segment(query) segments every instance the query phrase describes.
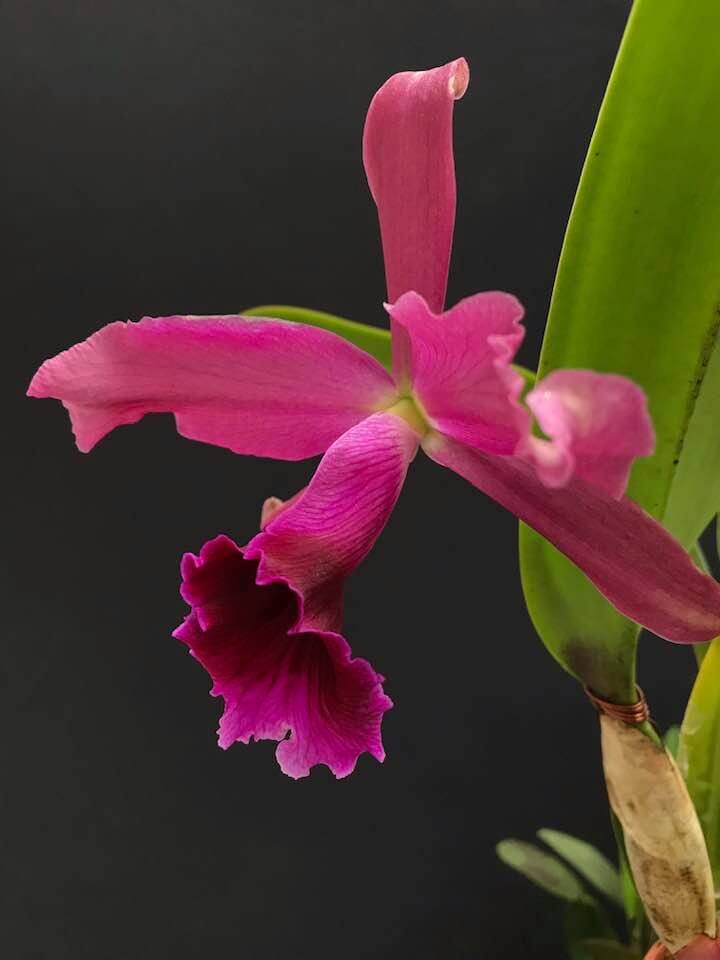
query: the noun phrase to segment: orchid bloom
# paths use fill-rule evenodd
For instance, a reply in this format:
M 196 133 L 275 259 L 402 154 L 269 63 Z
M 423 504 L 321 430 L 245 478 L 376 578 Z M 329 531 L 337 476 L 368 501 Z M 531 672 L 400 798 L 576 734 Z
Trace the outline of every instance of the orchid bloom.
M 243 548 L 221 535 L 182 560 L 182 594 L 192 611 L 175 633 L 207 670 L 226 705 L 218 733 L 221 747 L 252 738 L 278 740 L 277 757 L 283 771 L 296 779 L 323 762 L 339 777 L 349 775 L 363 751 L 382 761 L 381 719 L 391 704 L 382 687 L 383 678 L 364 660 L 353 657 L 341 630 L 343 583 L 372 547 L 388 519 L 418 448 L 498 501 L 563 551 L 624 614 L 664 637 L 682 644 L 703 641 L 720 633 L 720 586 L 697 570 L 671 535 L 623 495 L 633 459 L 653 452 L 653 432 L 642 390 L 622 377 L 586 371 L 557 371 L 544 378 L 521 403 L 523 379 L 510 365 L 523 337 L 521 304 L 506 292 L 479 293 L 443 310 L 455 214 L 455 182 L 452 143 L 453 103 L 468 87 L 468 64 L 461 58 L 440 68 L 392 76 L 373 98 L 365 124 L 363 151 L 366 173 L 378 210 L 386 268 L 393 355 L 392 375 L 371 356 L 332 332 L 275 319 L 237 316 L 174 316 L 113 323 L 42 365 L 29 387 L 30 396 L 59 398 L 69 412 L 79 450 L 88 451 L 114 427 L 135 422 L 148 413 L 172 412 L 181 435 L 240 453 L 293 460 L 324 454 L 308 486 L 285 504 L 272 498 L 265 505 L 261 532 Z M 532 432 L 533 415 L 544 436 Z

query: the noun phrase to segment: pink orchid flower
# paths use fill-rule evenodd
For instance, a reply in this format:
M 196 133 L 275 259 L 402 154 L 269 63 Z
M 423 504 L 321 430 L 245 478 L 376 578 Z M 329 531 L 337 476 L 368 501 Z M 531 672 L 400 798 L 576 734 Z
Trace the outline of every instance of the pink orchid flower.
M 136 422 L 147 413 L 172 412 L 181 435 L 242 453 L 291 460 L 325 454 L 308 486 L 285 505 L 273 498 L 266 503 L 261 532 L 242 548 L 223 535 L 182 559 L 182 594 L 192 611 L 175 633 L 206 668 L 226 706 L 219 730 L 220 746 L 257 739 L 278 740 L 278 764 L 291 777 L 304 777 L 314 764 L 324 763 L 339 777 L 349 775 L 363 751 L 382 761 L 381 719 L 392 703 L 382 690 L 382 678 L 365 660 L 354 658 L 341 631 L 343 581 L 367 554 L 388 520 L 418 447 L 498 501 L 563 551 L 623 613 L 667 639 L 687 644 L 720 634 L 720 586 L 697 570 L 667 532 L 623 495 L 633 459 L 653 452 L 653 432 L 642 390 L 624 378 L 587 371 L 557 371 L 538 384 L 521 404 L 522 378 L 510 365 L 523 337 L 521 304 L 509 293 L 478 293 L 443 312 L 455 212 L 455 183 L 452 144 L 452 104 L 467 89 L 468 65 L 461 59 L 432 70 L 396 74 L 375 94 L 367 117 L 363 144 L 365 169 L 378 210 L 386 266 L 393 353 L 392 376 L 374 358 L 335 334 L 301 324 L 238 316 L 178 316 L 113 323 L 42 365 L 29 387 L 31 396 L 58 398 L 68 408 L 79 450 L 87 451 L 116 426 Z M 532 434 L 532 413 L 546 438 Z

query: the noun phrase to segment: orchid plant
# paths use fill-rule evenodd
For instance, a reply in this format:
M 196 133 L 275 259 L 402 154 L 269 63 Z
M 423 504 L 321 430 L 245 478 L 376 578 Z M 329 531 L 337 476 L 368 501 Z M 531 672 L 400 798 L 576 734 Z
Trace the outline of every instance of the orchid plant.
M 400 494 L 409 466 L 419 450 L 497 501 L 535 532 L 522 551 L 524 588 L 540 635 L 564 667 L 609 703 L 634 703 L 634 644 L 639 626 L 677 644 L 703 644 L 720 635 L 720 585 L 688 555 L 689 544 L 648 499 L 625 494 L 636 459 L 651 465 L 668 444 L 663 410 L 657 454 L 653 418 L 659 407 L 657 385 L 641 374 L 633 379 L 614 361 L 542 365 L 538 378 L 512 365 L 524 334 L 522 305 L 511 293 L 482 291 L 445 308 L 456 199 L 452 131 L 454 104 L 467 91 L 470 69 L 462 58 L 433 69 L 395 74 L 377 91 L 369 107 L 363 135 L 363 162 L 379 219 L 387 286 L 388 333 L 300 308 L 258 308 L 241 315 L 173 316 L 112 323 L 40 366 L 29 387 L 29 396 L 59 399 L 68 410 L 78 448 L 86 453 L 113 429 L 153 413 L 173 413 L 179 434 L 241 454 L 295 460 L 323 455 L 308 485 L 285 502 L 269 496 L 262 508 L 259 531 L 243 547 L 221 534 L 181 559 L 182 595 L 191 611 L 174 634 L 206 669 L 225 707 L 219 726 L 219 746 L 265 739 L 278 741 L 277 760 L 283 772 L 298 779 L 323 763 L 339 778 L 352 773 L 362 752 L 383 761 L 381 718 L 392 705 L 383 677 L 366 660 L 353 656 L 341 625 L 344 581 L 374 546 Z M 595 603 L 606 624 L 622 624 L 616 644 L 573 627 Z M 586 324 L 579 308 L 558 320 L 552 313 L 545 345 L 562 343 L 569 325 Z M 656 736 L 643 717 L 635 733 L 659 752 Z M 601 869 L 617 900 L 621 886 L 606 863 Z M 618 813 L 626 834 L 620 853 L 637 835 Z M 519 846 L 509 846 L 504 857 L 518 866 Z M 607 325 L 597 324 L 592 337 L 608 338 Z M 626 886 L 638 897 L 626 867 Z

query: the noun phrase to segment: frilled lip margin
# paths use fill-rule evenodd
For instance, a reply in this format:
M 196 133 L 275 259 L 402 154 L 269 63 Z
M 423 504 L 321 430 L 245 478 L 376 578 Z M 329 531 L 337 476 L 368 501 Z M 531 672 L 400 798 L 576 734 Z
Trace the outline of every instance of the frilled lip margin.
M 306 777 L 314 764 L 324 763 L 339 778 L 352 774 L 360 754 L 366 752 L 382 763 L 385 755 L 380 732 L 382 716 L 393 704 L 382 688 L 383 679 L 366 660 L 352 657 L 350 646 L 342 634 L 325 627 L 340 620 L 342 582 L 323 585 L 322 596 L 307 597 L 288 577 L 270 570 L 261 545 L 256 544 L 262 534 L 243 549 L 223 534 L 205 544 L 197 556 L 187 553 L 181 562 L 182 596 L 193 610 L 173 633 L 206 669 L 213 680 L 212 695 L 224 697 L 225 707 L 218 733 L 218 744 L 225 749 L 238 740 L 247 744 L 251 739 L 280 741 L 275 755 L 283 772 L 294 778 Z

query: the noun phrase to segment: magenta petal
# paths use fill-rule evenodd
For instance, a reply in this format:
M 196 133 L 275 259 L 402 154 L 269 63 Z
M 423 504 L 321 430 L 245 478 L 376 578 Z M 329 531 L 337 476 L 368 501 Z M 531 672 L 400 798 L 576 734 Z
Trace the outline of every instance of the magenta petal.
M 455 471 L 541 534 L 571 559 L 623 614 L 662 637 L 677 643 L 705 642 L 720 634 L 720 584 L 698 570 L 678 542 L 659 524 L 628 498 L 616 499 L 600 489 L 594 488 L 576 478 L 560 489 L 548 488 L 537 478 L 532 466 L 515 457 L 488 456 L 456 442 L 436 435 L 425 442 L 425 449 L 433 459 Z
M 59 398 L 69 411 L 79 450 L 89 451 L 102 437 L 119 425 L 137 422 L 147 413 L 173 412 L 180 433 L 189 438 L 230 448 L 234 452 L 294 460 L 322 453 L 343 432 L 392 399 L 394 386 L 390 376 L 376 360 L 339 336 L 317 328 L 278 320 L 229 316 L 176 316 L 108 325 L 83 342 L 45 362 L 33 378 L 28 391 L 30 396 Z
M 524 335 L 522 306 L 514 296 L 500 292 L 480 293 L 462 300 L 455 306 L 439 315 L 432 312 L 422 297 L 409 291 L 387 308 L 392 320 L 394 372 L 400 388 L 410 390 L 420 403 L 430 422 L 439 432 L 486 452 L 513 453 L 520 439 L 529 432 L 529 415 L 519 402 L 524 379 L 510 366 Z
M 388 414 L 377 414 L 351 430 L 330 447 L 306 490 L 271 518 L 265 530 L 242 549 L 224 536 L 205 544 L 198 558 L 188 553 L 182 563 L 182 594 L 193 610 L 174 635 L 186 643 L 214 680 L 212 692 L 223 697 L 226 705 L 219 732 L 220 746 L 260 739 L 280 740 L 276 755 L 283 771 L 293 777 L 305 777 L 314 764 L 325 763 L 339 778 L 352 772 L 359 755 L 366 751 L 380 761 L 384 758 L 380 729 L 383 714 L 392 704 L 382 689 L 382 679 L 365 660 L 354 659 L 341 632 L 343 580 L 370 549 L 391 513 L 419 439 L 403 420 Z
M 654 432 L 643 390 L 626 377 L 583 370 L 557 370 L 542 379 L 525 399 L 549 441 L 529 435 L 518 453 L 525 453 L 535 464 L 539 477 L 547 486 L 563 486 L 574 474 L 616 498 L 621 497 L 626 488 L 632 463 L 635 458 L 652 454 L 654 449 Z
M 444 303 L 454 226 L 456 194 L 452 136 L 453 102 L 464 94 L 469 81 L 467 62 L 461 58 L 443 66 L 425 71 L 405 72 L 394 75 L 375 94 L 368 111 L 363 138 L 363 159 L 370 189 L 378 209 L 385 262 L 388 299 L 392 302 L 408 290 L 415 290 L 424 296 L 433 310 L 440 311 Z
M 267 739 L 281 741 L 276 754 L 282 770 L 294 779 L 306 776 L 314 764 L 325 763 L 339 778 L 351 773 L 361 752 L 367 752 L 382 762 L 384 755 L 380 730 L 382 715 L 393 705 L 382 689 L 382 679 L 365 660 L 353 659 L 348 644 L 339 633 L 303 628 L 302 599 L 283 581 L 256 582 L 259 561 L 246 559 L 245 552 L 224 536 L 205 544 L 198 558 L 187 554 L 183 561 L 183 594 L 194 610 L 175 632 L 213 677 L 212 694 L 223 697 L 227 705 L 219 727 L 219 745 L 225 749 L 237 742 Z
M 247 548 L 250 553 L 257 543 L 265 556 L 262 571 L 278 572 L 304 594 L 306 603 L 317 582 L 324 590 L 328 583 L 347 575 L 362 561 L 383 529 L 401 489 L 407 469 L 417 450 L 419 438 L 404 420 L 390 413 L 377 413 L 348 431 L 328 449 L 309 485 L 286 509 L 280 509 Z

